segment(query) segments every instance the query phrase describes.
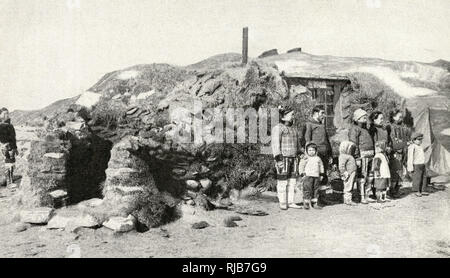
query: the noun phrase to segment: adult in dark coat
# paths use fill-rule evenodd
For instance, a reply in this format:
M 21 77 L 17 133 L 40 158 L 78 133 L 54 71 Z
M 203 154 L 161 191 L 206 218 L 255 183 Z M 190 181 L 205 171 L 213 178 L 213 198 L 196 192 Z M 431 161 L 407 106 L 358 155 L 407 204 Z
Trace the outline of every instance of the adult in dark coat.
M 325 124 L 324 122 L 325 118 L 325 111 L 323 106 L 319 105 L 313 108 L 311 117 L 306 123 L 305 127 L 304 140 L 306 144 L 313 142 L 317 147 L 317 156 L 322 160 L 324 168 L 324 172 L 322 180 L 320 183 L 324 185 L 328 183 L 328 177 L 327 173 L 330 166 L 333 162 L 332 155 L 332 150 Z M 326 199 L 322 191 L 319 194 L 319 202 L 326 206 L 327 202 Z
M 4 172 L 6 177 L 6 183 L 13 183 L 15 156 L 18 154 L 16 142 L 16 135 L 15 130 L 13 126 L 10 121 L 8 109 L 2 108 L 0 111 L 0 147 L 2 155 L 4 160 L 5 166 Z
M 373 137 L 373 141 L 376 143 L 377 142 L 383 141 L 385 143 L 387 155 L 388 154 L 392 151 L 392 142 L 390 132 L 391 134 L 391 129 L 389 125 L 385 123 L 385 119 L 384 114 L 380 111 L 375 111 L 370 114 L 369 118 L 371 123 L 370 131 Z
M 404 173 L 404 166 L 406 163 L 407 148 L 411 139 L 412 129 L 404 124 L 403 119 L 404 119 L 403 112 L 398 109 L 392 111 L 390 115 L 390 135 L 392 142 L 392 151 L 390 157 L 391 185 L 389 193 L 392 198 L 399 198 L 399 191 L 401 187 L 401 184 L 404 178 L 403 171 Z
M 327 183 L 327 178 L 326 174 L 329 166 L 332 162 L 332 150 L 327 131 L 324 123 L 325 115 L 325 109 L 321 106 L 315 106 L 312 111 L 312 116 L 310 120 L 306 124 L 304 138 L 305 142 L 314 142 L 317 146 L 317 154 L 321 159 L 324 165 L 325 177 L 324 175 L 323 184 Z

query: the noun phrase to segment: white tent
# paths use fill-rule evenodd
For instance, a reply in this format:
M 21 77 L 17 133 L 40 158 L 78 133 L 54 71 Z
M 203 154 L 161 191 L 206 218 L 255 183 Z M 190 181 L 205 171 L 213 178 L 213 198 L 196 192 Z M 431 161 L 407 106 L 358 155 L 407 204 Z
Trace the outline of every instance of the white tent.
M 430 176 L 445 175 L 450 174 L 450 152 L 437 140 L 432 128 L 431 121 L 431 112 L 429 107 L 420 113 L 415 119 L 415 123 L 414 125 L 416 131 L 422 133 L 424 137 L 422 145 L 425 151 L 427 166 Z

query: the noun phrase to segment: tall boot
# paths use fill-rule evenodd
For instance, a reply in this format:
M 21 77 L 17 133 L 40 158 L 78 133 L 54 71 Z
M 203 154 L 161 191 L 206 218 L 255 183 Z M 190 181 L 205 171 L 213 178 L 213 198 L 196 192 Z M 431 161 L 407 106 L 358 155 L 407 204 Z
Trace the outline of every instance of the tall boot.
M 359 187 L 361 199 L 361 203 L 364 204 L 368 204 L 368 200 L 366 198 L 365 181 L 364 179 L 360 179 L 359 182 Z
M 10 179 L 10 183 L 13 184 L 14 182 L 14 166 L 13 164 L 10 168 L 10 173 L 9 171 Z
M 303 203 L 303 207 L 305 210 L 309 210 L 311 206 L 311 200 L 304 199 Z
M 287 182 L 287 200 L 288 208 L 292 208 L 299 209 L 303 207 L 297 205 L 294 200 L 295 194 L 296 179 L 292 178 L 289 178 Z
M 381 199 L 385 202 L 390 202 L 391 200 L 387 198 L 387 190 L 385 190 L 381 192 Z
M 353 202 L 352 199 L 352 194 L 347 192 L 345 192 L 343 197 L 344 201 L 344 204 L 349 205 L 355 205 L 357 204 Z
M 8 186 L 12 183 L 10 169 L 7 165 L 5 171 L 6 185 Z
M 284 210 L 288 209 L 287 204 L 287 182 L 288 184 L 287 180 L 277 180 L 277 193 L 279 201 L 280 208 Z
M 297 200 L 297 203 L 303 203 L 303 181 L 300 177 L 297 181 L 296 188 L 296 198 L 295 200 L 294 198 L 294 203 L 296 199 Z
M 376 191 L 375 195 L 376 193 L 376 200 L 378 203 L 382 203 L 381 194 L 381 192 L 380 191 Z
M 349 198 L 348 193 L 345 193 L 344 191 L 343 196 L 343 203 L 346 204 L 349 202 Z
M 373 188 L 369 185 L 371 184 L 366 184 L 367 188 L 366 189 L 366 200 L 370 203 L 376 202 L 376 200 L 375 200 L 371 198 L 370 199 L 371 192 L 372 194 Z
M 318 198 L 313 198 L 315 199 L 311 199 L 311 204 L 314 209 L 320 209 L 324 208 L 319 204 Z

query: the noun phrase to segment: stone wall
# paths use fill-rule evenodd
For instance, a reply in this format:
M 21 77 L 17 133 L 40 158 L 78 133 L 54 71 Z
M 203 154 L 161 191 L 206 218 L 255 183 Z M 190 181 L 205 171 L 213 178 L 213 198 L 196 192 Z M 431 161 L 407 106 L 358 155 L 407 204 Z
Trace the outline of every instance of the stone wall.
M 169 221 L 175 217 L 175 208 L 177 201 L 170 193 L 159 190 L 155 183 L 153 176 L 150 170 L 148 158 L 148 149 L 142 146 L 137 137 L 130 136 L 124 138 L 118 143 L 114 145 L 111 151 L 111 155 L 106 172 L 106 178 L 103 189 L 103 201 L 102 205 L 91 210 L 90 213 L 102 221 L 115 216 L 119 216 L 126 217 L 131 214 L 136 218 L 138 225 L 141 229 L 146 229 L 160 225 Z
M 70 147 L 70 142 L 65 140 L 58 139 L 57 134 L 47 134 L 46 136 L 37 140 L 30 141 L 29 148 L 26 159 L 27 163 L 27 168 L 23 171 L 18 194 L 18 205 L 27 208 L 47 206 L 52 207 L 58 206 L 57 199 L 65 197 L 65 193 L 67 189 L 66 182 L 66 176 L 67 170 L 66 165 L 68 154 Z

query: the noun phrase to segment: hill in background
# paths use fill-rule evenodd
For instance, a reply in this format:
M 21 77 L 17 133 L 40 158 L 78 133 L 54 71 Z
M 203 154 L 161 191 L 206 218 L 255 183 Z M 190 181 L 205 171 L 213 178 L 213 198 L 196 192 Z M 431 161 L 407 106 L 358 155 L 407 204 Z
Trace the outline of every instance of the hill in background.
M 61 113 L 65 113 L 71 105 L 72 105 L 78 100 L 79 96 L 75 96 L 75 97 L 59 100 L 42 109 L 36 110 L 16 110 L 11 112 L 10 115 L 12 121 L 14 125 L 28 125 L 33 121 L 45 117 L 49 118 Z
M 275 63 L 280 71 L 284 71 L 287 74 L 296 74 L 308 76 L 337 75 L 351 75 L 355 73 L 365 73 L 375 76 L 388 86 L 399 95 L 405 98 L 409 98 L 441 94 L 450 95 L 450 73 L 441 66 L 446 65 L 446 61 L 442 60 L 429 64 L 411 61 L 392 61 L 375 58 L 345 57 L 340 57 L 325 55 L 313 55 L 302 52 L 293 52 L 268 57 L 261 59 L 266 61 Z
M 186 69 L 191 70 L 197 70 L 195 71 L 206 70 L 217 69 L 225 67 L 228 65 L 235 63 L 240 63 L 242 59 L 242 55 L 237 53 L 223 53 L 225 54 L 221 54 L 215 55 L 199 62 L 186 66 Z
M 389 90 L 409 100 L 415 111 L 419 111 L 424 107 L 433 106 L 438 109 L 445 109 L 449 103 L 450 87 L 450 62 L 443 60 L 439 60 L 429 64 L 410 61 L 390 61 L 376 58 L 340 57 L 325 55 L 314 55 L 302 52 L 294 52 L 249 60 L 260 60 L 274 65 L 286 74 L 298 74 L 306 76 L 338 75 L 357 76 L 365 75 L 380 84 L 380 88 Z M 146 96 L 154 94 L 160 99 L 167 95 L 180 83 L 191 78 L 200 72 L 219 70 L 231 66 L 240 64 L 241 55 L 237 53 L 226 53 L 213 56 L 197 63 L 182 67 L 165 64 L 145 64 L 137 65 L 105 74 L 97 83 L 86 91 L 94 93 L 94 99 L 118 97 L 125 94 L 135 98 L 141 94 Z M 60 100 L 40 110 L 26 111 L 13 111 L 11 115 L 12 121 L 17 125 L 22 125 L 37 118 L 46 116 L 50 117 L 58 113 L 64 113 L 67 108 L 78 100 L 79 96 L 67 99 Z M 414 100 L 419 97 L 419 101 Z

